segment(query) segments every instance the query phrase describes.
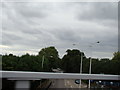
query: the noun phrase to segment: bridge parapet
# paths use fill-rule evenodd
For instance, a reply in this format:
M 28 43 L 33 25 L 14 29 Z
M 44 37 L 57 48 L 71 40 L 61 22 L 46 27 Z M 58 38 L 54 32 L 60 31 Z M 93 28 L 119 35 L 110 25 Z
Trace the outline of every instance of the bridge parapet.
M 58 73 L 42 72 L 27 72 L 23 71 L 25 72 L 21 71 L 0 71 L 1 76 L 0 77 L 1 78 L 7 78 L 9 80 L 14 80 L 16 81 L 16 85 L 15 86 L 16 90 L 20 88 L 27 88 L 25 89 L 29 90 L 30 84 L 30 82 L 28 81 L 33 80 L 48 79 L 78 79 L 91 80 L 89 79 L 94 80 L 120 80 L 120 75 L 113 75 L 97 74 L 88 74 L 72 73 Z

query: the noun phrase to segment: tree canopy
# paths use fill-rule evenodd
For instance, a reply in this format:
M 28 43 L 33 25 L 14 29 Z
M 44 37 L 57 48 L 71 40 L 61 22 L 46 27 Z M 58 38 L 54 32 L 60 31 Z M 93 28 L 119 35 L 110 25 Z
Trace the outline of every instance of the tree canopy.
M 80 68 L 81 55 L 83 56 L 81 57 L 85 57 L 83 52 L 78 51 L 80 50 L 72 49 L 74 50 L 69 50 L 65 51 L 68 53 L 65 55 L 64 56 L 62 59 L 62 63 L 61 61 L 62 65 L 62 69 L 66 71 L 64 72 L 79 72 L 80 71 L 79 66 Z
M 66 54 L 61 58 L 59 58 L 59 55 L 57 49 L 53 46 L 50 47 L 42 48 L 38 53 L 38 55 L 31 55 L 27 53 L 26 54 L 21 56 L 17 56 L 12 54 L 7 55 L 0 55 L 2 58 L 2 69 L 5 70 L 10 70 L 15 71 L 13 70 L 22 71 L 28 71 L 45 72 L 51 72 L 52 70 L 52 68 L 61 68 L 64 72 L 71 73 L 79 73 L 80 71 L 81 56 L 83 61 L 82 66 L 82 72 L 85 73 L 89 73 L 89 70 L 90 58 L 87 58 L 84 53 L 79 50 L 75 49 L 71 50 L 70 49 L 66 50 Z M 99 59 L 97 58 L 92 58 L 92 73 L 94 74 L 98 74 L 102 73 L 107 74 L 119 74 L 120 76 L 120 52 L 118 51 L 113 53 L 113 57 L 112 59 L 106 58 Z

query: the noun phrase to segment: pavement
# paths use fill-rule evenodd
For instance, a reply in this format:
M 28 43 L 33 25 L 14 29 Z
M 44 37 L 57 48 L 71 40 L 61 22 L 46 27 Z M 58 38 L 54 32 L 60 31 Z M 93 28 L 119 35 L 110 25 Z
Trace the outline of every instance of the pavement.
M 80 88 L 80 85 L 75 83 L 75 80 L 67 79 L 53 79 L 49 81 L 53 82 L 52 83 L 50 87 L 51 88 L 72 88 L 70 89 L 75 88 Z M 82 82 L 81 88 L 87 88 L 87 85 Z

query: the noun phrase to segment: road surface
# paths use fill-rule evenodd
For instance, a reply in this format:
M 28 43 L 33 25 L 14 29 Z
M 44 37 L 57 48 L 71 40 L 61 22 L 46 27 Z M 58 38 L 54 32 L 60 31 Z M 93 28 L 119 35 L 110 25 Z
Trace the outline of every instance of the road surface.
M 75 88 L 79 88 L 80 87 L 78 83 L 77 85 L 75 82 L 75 80 L 67 79 L 55 79 L 50 81 L 53 83 L 51 84 L 50 88 L 72 88 L 70 89 Z M 82 88 L 87 88 L 87 85 L 82 83 L 81 89 Z

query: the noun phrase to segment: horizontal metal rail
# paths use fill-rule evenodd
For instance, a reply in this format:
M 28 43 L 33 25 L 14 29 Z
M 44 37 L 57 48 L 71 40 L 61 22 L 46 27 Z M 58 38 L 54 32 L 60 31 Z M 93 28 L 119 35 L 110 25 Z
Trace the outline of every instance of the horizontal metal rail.
M 120 80 L 120 75 L 112 75 L 98 74 L 86 74 L 72 73 L 58 73 L 44 72 L 27 72 L 23 71 L 25 72 L 21 71 L 0 71 L 0 75 L 1 73 L 2 75 L 0 78 L 16 79 L 21 80 L 21 79 L 26 80 L 30 80 L 45 79 L 85 79 L 100 80 Z

